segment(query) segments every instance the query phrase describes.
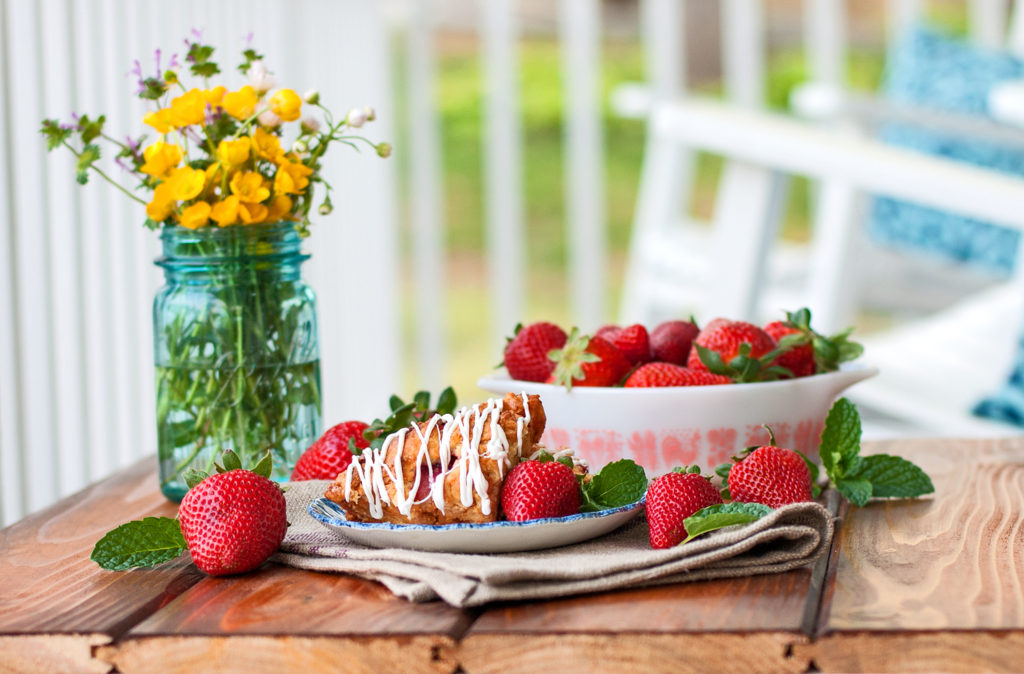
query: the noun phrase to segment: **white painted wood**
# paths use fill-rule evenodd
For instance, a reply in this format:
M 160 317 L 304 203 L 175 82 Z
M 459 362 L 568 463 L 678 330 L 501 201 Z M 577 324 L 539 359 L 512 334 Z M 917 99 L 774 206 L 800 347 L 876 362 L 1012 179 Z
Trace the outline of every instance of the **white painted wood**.
M 841 0 L 804 0 L 804 40 L 812 81 L 839 86 L 846 80 L 844 70 L 846 53 L 845 24 L 845 3 Z
M 606 267 L 600 262 L 607 258 L 603 149 L 600 90 L 601 85 L 600 20 L 600 3 L 596 0 L 560 0 L 560 24 L 562 43 L 563 107 L 565 111 L 565 173 L 570 305 L 574 324 L 594 330 L 605 321 Z
M 1024 3 L 1019 0 L 1014 0 L 1010 15 L 1006 46 L 1008 50 L 1019 58 L 1024 54 Z
M 814 242 L 810 253 L 809 298 L 807 306 L 811 309 L 816 329 L 824 334 L 833 334 L 852 325 L 858 293 L 857 244 L 857 227 L 861 224 L 860 196 L 850 183 L 842 180 L 829 180 L 820 184 L 817 194 L 816 212 L 814 218 Z
M 713 223 L 714 235 L 711 256 L 725 273 L 716 274 L 713 270 L 705 280 L 708 290 L 702 313 L 705 319 L 720 316 L 757 322 L 756 309 L 764 282 L 766 264 L 771 247 L 777 234 L 783 200 L 784 180 L 772 170 L 742 161 L 729 161 L 726 165 L 717 196 Z
M 440 123 L 435 92 L 437 84 L 433 15 L 428 0 L 413 0 L 406 42 L 407 57 L 406 62 L 408 136 L 409 142 L 410 224 L 413 244 L 411 260 L 415 282 L 414 294 L 416 365 L 421 385 L 431 391 L 440 391 L 445 385 L 443 381 L 446 364 L 446 350 L 444 342 L 444 319 L 447 303 L 444 288 L 443 209 Z
M 514 4 L 509 0 L 483 0 L 479 5 L 481 16 L 481 31 L 484 80 L 484 132 L 483 137 L 485 222 L 487 259 L 491 297 L 490 343 L 498 346 L 524 316 L 525 263 L 524 254 L 524 217 L 522 199 L 522 153 L 517 54 L 518 23 Z
M 890 46 L 901 39 L 904 33 L 916 23 L 921 15 L 924 7 L 924 0 L 887 0 L 888 7 L 886 15 Z
M 641 0 L 640 7 L 647 81 L 655 99 L 663 99 L 672 98 L 684 92 L 687 88 L 686 57 L 685 3 L 674 0 Z
M 13 152 L 2 152 L 0 156 L 0 526 L 14 521 L 26 514 L 26 497 L 22 482 L 25 455 L 23 434 L 22 401 L 19 382 L 19 353 L 18 330 L 19 318 L 16 304 L 17 282 L 15 265 L 16 221 L 13 199 L 13 176 L 17 169 Z M 10 100 L 13 93 L 5 82 L 0 88 L 0 146 L 11 148 L 15 131 L 9 111 L 14 103 Z M 0 5 L 0 73 L 9 72 L 10 59 L 7 47 L 13 27 L 8 19 L 7 3 Z
M 764 102 L 764 61 L 765 55 L 764 10 L 763 0 L 721 0 L 722 57 L 725 91 L 728 99 L 739 105 L 751 107 L 761 106 Z
M 43 190 L 44 160 L 37 135 L 19 131 L 37 128 L 42 114 L 42 90 L 38 85 L 42 74 L 39 7 L 34 3 L 9 3 L 6 10 L 10 28 L 5 47 L 8 61 L 16 61 L 17 65 L 8 69 L 12 90 L 18 92 L 16 102 L 7 109 L 16 130 L 7 149 L 14 156 L 16 169 L 11 177 L 11 197 L 14 207 L 13 217 L 17 231 L 14 250 L 15 255 L 17 323 L 19 346 L 18 366 L 22 409 L 23 472 L 21 484 L 27 492 L 26 506 L 28 511 L 35 511 L 48 504 L 58 488 L 57 474 L 52 468 L 56 462 L 56 447 L 53 421 L 55 417 L 52 329 L 49 308 L 52 296 L 48 267 L 50 227 L 47 218 L 47 196 Z M 36 470 L 35 465 L 47 466 L 51 470 Z
M 84 486 L 87 472 L 87 436 L 85 431 L 83 324 L 84 320 L 79 292 L 81 262 L 78 254 L 81 236 L 77 221 L 78 194 L 67 186 L 73 183 L 74 161 L 70 153 L 61 148 L 46 155 L 45 165 L 46 180 L 41 184 L 44 192 L 51 195 L 68 192 L 67 198 L 48 198 L 44 200 L 50 235 L 48 267 L 52 292 L 49 308 L 54 347 L 53 352 L 55 415 L 51 422 L 60 441 L 56 445 L 58 463 L 54 468 L 58 478 L 58 494 L 66 495 Z M 69 9 L 67 0 L 46 0 L 39 4 L 42 24 L 52 27 L 39 36 L 42 42 L 42 79 L 44 115 L 66 119 L 74 108 L 75 85 L 71 77 L 74 43 L 70 25 L 66 18 Z
M 1004 44 L 1007 24 L 1007 5 L 1006 0 L 967 0 L 969 33 L 972 41 L 981 46 L 992 48 L 999 48 Z

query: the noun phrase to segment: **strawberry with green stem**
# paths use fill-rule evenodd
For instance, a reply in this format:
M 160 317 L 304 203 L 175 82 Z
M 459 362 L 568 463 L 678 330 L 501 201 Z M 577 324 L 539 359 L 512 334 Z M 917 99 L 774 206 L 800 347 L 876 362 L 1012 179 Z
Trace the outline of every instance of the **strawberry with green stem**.
M 556 364 L 548 383 L 560 384 L 571 390 L 572 386 L 614 386 L 620 383 L 631 368 L 629 361 L 613 344 L 601 337 L 582 335 L 575 326 L 571 331 L 564 347 L 550 352 L 549 357 Z
M 786 312 L 786 320 L 769 323 L 764 330 L 778 340 L 779 346 L 785 350 L 775 361 L 774 365 L 789 366 L 795 376 L 836 371 L 842 363 L 854 360 L 863 354 L 863 345 L 850 339 L 853 327 L 830 336 L 825 336 L 811 328 L 811 311 L 805 307 L 793 312 Z
M 732 378 L 736 382 L 767 381 L 792 375 L 787 369 L 773 365 L 773 361 L 789 347 L 780 347 L 763 329 L 748 322 L 715 319 L 700 332 L 694 341 L 687 364 L 690 369 L 707 371 Z

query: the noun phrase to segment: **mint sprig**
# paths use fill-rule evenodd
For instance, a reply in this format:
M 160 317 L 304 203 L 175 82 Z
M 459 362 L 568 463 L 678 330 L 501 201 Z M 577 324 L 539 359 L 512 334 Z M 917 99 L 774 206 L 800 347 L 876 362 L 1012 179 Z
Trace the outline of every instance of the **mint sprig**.
M 934 486 L 927 474 L 915 464 L 900 457 L 883 454 L 860 456 L 861 422 L 856 406 L 846 398 L 841 398 L 835 402 L 827 416 L 819 450 L 822 464 L 830 481 L 841 494 L 855 505 L 862 506 L 872 498 L 914 498 L 934 492 Z
M 121 525 L 104 535 L 96 544 L 89 558 L 105 569 L 118 571 L 136 567 L 154 566 L 175 559 L 188 548 L 177 519 L 165 517 L 147 517 L 141 520 L 131 521 Z
M 726 504 L 717 504 L 703 508 L 684 520 L 684 526 L 688 537 L 679 544 L 684 544 L 702 534 L 729 526 L 753 522 L 772 512 L 772 508 L 764 504 L 754 503 L 733 502 Z
M 630 459 L 622 459 L 606 465 L 595 475 L 581 486 L 581 512 L 592 512 L 620 507 L 634 503 L 645 494 L 647 486 L 647 479 L 643 468 Z

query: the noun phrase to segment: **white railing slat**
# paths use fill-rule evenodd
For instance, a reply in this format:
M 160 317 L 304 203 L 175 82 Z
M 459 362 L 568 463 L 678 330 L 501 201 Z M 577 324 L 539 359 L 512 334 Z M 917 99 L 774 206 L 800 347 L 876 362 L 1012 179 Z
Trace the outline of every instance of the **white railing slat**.
M 27 507 L 30 512 L 47 505 L 58 488 L 58 478 L 55 470 L 56 450 L 53 351 L 50 310 L 52 295 L 49 274 L 49 229 L 43 165 L 44 155 L 38 135 L 23 130 L 38 129 L 42 111 L 40 19 L 36 3 L 7 3 L 11 31 L 7 37 L 8 59 L 17 60 L 17 66 L 8 69 L 12 89 L 19 94 L 7 111 L 15 128 L 23 132 L 15 134 L 7 149 L 16 159 L 17 168 L 11 180 L 14 222 L 17 229 L 15 248 L 17 323 L 20 354 L 17 368 L 21 386 L 23 451 L 24 457 L 22 486 L 27 490 Z M 37 469 L 38 465 L 47 466 L 48 470 Z
M 763 0 L 723 0 L 721 6 L 722 53 L 725 93 L 728 99 L 737 104 L 750 107 L 758 107 L 764 103 L 764 66 L 765 50 L 764 9 Z
M 1005 0 L 968 0 L 968 25 L 971 38 L 977 44 L 985 47 L 996 48 L 1003 46 L 1006 34 L 1007 20 L 1007 8 Z
M 646 81 L 653 90 L 653 97 L 661 99 L 672 98 L 684 92 L 687 86 L 686 62 L 685 3 L 674 0 L 641 0 L 640 16 L 646 67 Z
M 524 227 L 522 179 L 522 153 L 517 54 L 518 23 L 511 0 L 483 0 L 479 5 L 481 13 L 481 30 L 484 83 L 484 131 L 483 135 L 486 250 L 491 297 L 490 344 L 502 344 L 503 335 L 509 335 L 517 322 L 524 319 L 525 262 L 523 253 Z
M 562 65 L 565 138 L 565 174 L 570 297 L 573 321 L 585 330 L 595 330 L 605 319 L 605 262 L 607 255 L 604 197 L 603 147 L 601 118 L 600 79 L 601 48 L 600 3 L 595 0 L 562 0 L 560 4 L 560 24 L 562 40 Z
M 904 33 L 916 24 L 922 13 L 925 0 L 887 0 L 887 22 L 888 38 L 890 45 L 901 39 Z
M 415 316 L 414 337 L 416 344 L 416 365 L 421 385 L 432 391 L 438 391 L 444 384 L 445 361 L 444 328 L 445 303 L 443 259 L 444 230 L 442 226 L 443 198 L 440 128 L 435 91 L 437 87 L 433 15 L 428 0 L 414 0 L 407 34 L 406 61 L 407 101 L 410 207 L 409 217 L 412 240 L 411 261 L 415 283 L 413 299 Z
M 810 74 L 813 81 L 839 86 L 845 82 L 844 66 L 846 53 L 845 24 L 845 3 L 841 0 L 804 0 L 804 40 L 810 66 Z

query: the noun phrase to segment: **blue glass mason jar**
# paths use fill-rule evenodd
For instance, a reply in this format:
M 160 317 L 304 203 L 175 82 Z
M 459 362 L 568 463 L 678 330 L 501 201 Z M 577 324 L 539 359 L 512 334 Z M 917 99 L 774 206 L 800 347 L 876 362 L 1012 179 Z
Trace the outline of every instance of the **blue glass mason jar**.
M 192 229 L 175 226 L 162 229 L 163 256 L 155 262 L 164 270 L 166 283 L 156 294 L 153 316 L 154 324 L 158 453 L 161 490 L 171 500 L 180 501 L 187 489 L 183 474 L 191 467 L 211 473 L 224 450 L 233 449 L 247 468 L 270 450 L 274 464 L 273 479 L 286 480 L 300 454 L 319 436 L 321 423 L 319 362 L 316 302 L 312 289 L 301 279 L 300 266 L 309 256 L 300 250 L 301 240 L 291 223 Z

